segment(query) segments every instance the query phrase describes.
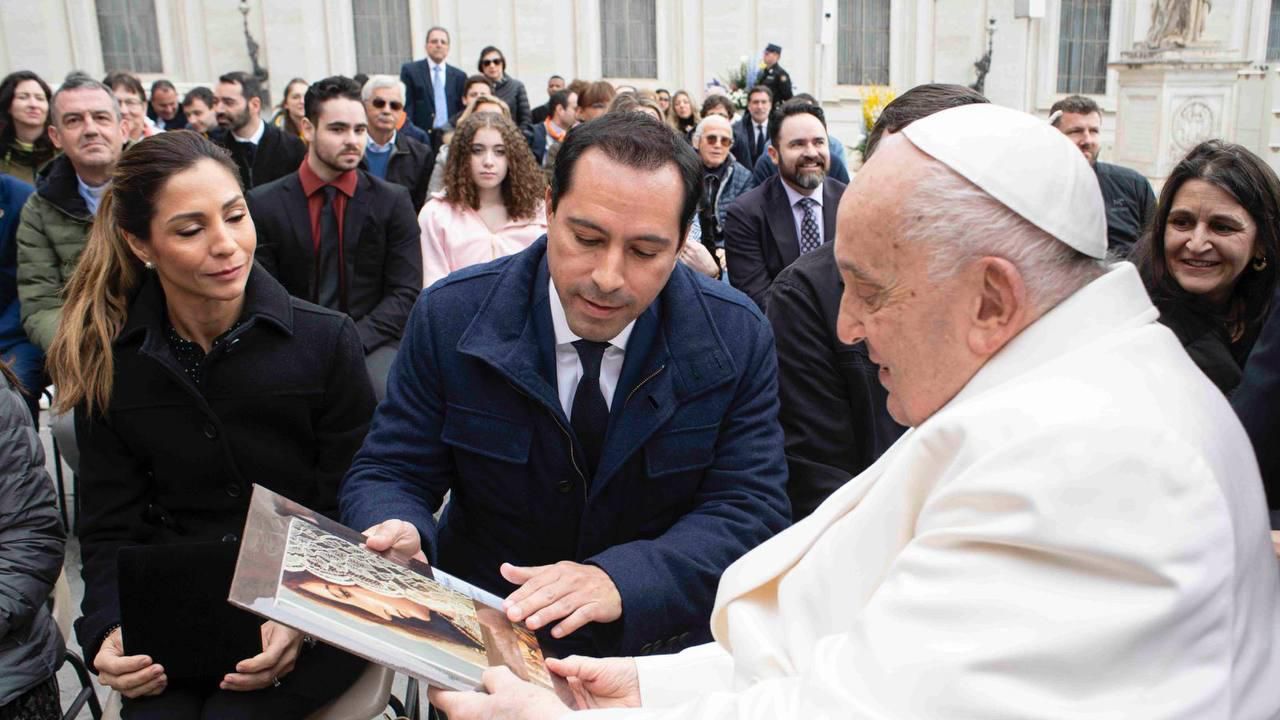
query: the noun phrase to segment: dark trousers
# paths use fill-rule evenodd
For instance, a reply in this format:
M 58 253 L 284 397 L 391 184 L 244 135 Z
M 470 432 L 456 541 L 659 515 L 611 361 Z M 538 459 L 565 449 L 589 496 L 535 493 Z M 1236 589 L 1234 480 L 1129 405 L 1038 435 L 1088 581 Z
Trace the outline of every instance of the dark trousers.
M 159 695 L 123 701 L 122 717 L 128 720 L 214 720 L 257 719 L 300 720 L 349 689 L 366 667 L 365 661 L 324 644 L 318 644 L 313 648 L 302 652 L 293 671 L 280 680 L 280 685 L 249 692 L 225 691 L 218 688 L 221 677 L 171 681 L 166 690 Z

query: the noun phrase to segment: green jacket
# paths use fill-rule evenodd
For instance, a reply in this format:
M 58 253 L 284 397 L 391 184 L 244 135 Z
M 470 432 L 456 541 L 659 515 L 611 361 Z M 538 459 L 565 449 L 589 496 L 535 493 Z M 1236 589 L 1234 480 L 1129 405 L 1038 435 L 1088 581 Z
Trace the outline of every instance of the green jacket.
M 79 193 L 76 174 L 67 156 L 58 156 L 44 168 L 37 182 L 36 192 L 30 196 L 23 208 L 17 234 L 17 281 L 23 327 L 32 342 L 46 352 L 56 333 L 63 303 L 62 292 L 83 251 L 92 220 L 87 205 Z

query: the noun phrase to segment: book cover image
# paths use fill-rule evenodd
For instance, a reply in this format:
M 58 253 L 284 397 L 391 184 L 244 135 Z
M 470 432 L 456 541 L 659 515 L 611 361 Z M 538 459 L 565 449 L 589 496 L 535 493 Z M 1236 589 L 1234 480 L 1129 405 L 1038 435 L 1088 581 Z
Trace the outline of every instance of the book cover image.
M 511 623 L 500 609 L 501 599 L 414 559 L 377 554 L 364 547 L 362 535 L 256 485 L 229 599 L 234 605 L 306 632 L 327 643 L 447 689 L 478 689 L 484 669 L 503 664 L 523 679 L 569 696 L 563 681 L 549 673 L 535 635 L 521 624 Z

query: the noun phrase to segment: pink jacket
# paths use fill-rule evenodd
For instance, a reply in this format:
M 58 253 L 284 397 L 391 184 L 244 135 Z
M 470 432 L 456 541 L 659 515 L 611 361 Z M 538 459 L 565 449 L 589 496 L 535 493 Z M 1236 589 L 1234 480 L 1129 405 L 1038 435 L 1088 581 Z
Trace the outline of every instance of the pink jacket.
M 456 206 L 446 201 L 442 193 L 435 193 L 424 206 L 419 215 L 421 234 L 423 270 L 423 287 L 428 287 L 451 272 L 471 265 L 483 263 L 524 250 L 547 231 L 546 210 L 540 204 L 534 217 L 510 221 L 497 233 L 491 232 L 477 212 L 469 208 Z

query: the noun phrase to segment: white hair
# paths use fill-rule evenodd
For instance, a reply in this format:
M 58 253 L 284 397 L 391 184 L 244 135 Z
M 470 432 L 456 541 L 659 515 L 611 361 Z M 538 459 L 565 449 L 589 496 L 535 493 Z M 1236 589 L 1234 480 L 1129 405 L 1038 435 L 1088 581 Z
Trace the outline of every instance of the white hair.
M 1107 263 L 1082 254 L 1031 223 L 940 162 L 931 161 L 921 181 L 901 206 L 904 236 L 909 242 L 926 244 L 929 248 L 929 279 L 936 282 L 952 277 L 968 264 L 983 257 L 1000 257 L 1012 263 L 1018 270 L 1026 287 L 1030 302 L 1037 314 L 1047 311 L 1107 271 Z
M 370 76 L 362 88 L 362 100 L 366 102 L 370 100 L 376 90 L 383 88 L 397 88 L 401 102 L 405 102 L 407 95 L 404 83 L 394 76 L 380 74 Z
M 690 139 L 691 144 L 695 149 L 698 148 L 704 128 L 708 121 L 714 118 L 718 118 L 730 124 L 730 129 L 732 129 L 732 122 L 718 115 L 713 114 L 703 117 L 698 123 L 693 132 Z

